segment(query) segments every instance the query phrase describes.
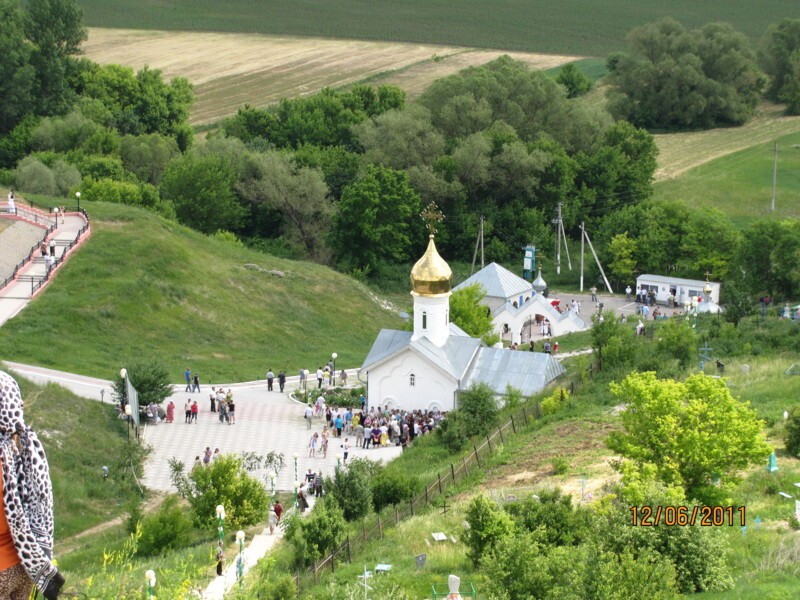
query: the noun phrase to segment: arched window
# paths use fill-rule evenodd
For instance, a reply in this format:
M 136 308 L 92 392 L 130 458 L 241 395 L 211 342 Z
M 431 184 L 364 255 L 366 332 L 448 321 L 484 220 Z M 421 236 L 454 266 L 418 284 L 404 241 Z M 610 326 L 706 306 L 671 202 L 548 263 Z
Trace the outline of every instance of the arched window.
M 409 385 L 412 387 L 416 386 L 415 385 L 415 376 L 414 374 L 410 374 L 409 381 Z
M 422 314 L 422 329 L 425 330 L 427 329 L 427 314 L 428 313 L 424 312 Z

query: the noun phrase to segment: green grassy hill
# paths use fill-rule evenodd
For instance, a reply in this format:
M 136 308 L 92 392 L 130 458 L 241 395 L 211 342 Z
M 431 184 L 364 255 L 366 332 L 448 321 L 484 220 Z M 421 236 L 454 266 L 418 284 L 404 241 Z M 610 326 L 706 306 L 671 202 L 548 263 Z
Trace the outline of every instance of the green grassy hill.
M 318 264 L 275 258 L 226 241 L 210 238 L 141 209 L 118 205 L 87 205 L 94 233 L 38 298 L 0 329 L 4 358 L 110 379 L 125 364 L 145 357 L 161 360 L 177 382 L 186 367 L 198 372 L 203 383 L 252 380 L 263 376 L 267 368 L 284 369 L 293 376 L 301 366 L 314 370 L 335 352 L 339 354 L 338 366 L 353 367 L 361 363 L 380 328 L 400 326 L 401 320 L 383 307 L 364 285 Z
M 800 147 L 800 133 L 794 133 L 777 138 L 779 147 L 776 204 L 776 213 L 770 213 L 772 189 L 774 142 L 761 143 L 717 159 L 692 169 L 673 179 L 657 182 L 655 186 L 655 199 L 684 200 L 694 206 L 718 208 L 724 212 L 739 226 L 744 226 L 754 219 L 772 214 L 778 217 L 798 217 L 800 213 Z
M 56 543 L 66 538 L 122 513 L 128 500 L 139 493 L 130 468 L 139 466 L 139 459 L 128 442 L 125 423 L 117 418 L 113 407 L 79 397 L 57 385 L 38 386 L 15 375 L 23 395 L 26 423 L 35 430 L 45 448 L 50 468 L 54 495 Z M 109 479 L 102 479 L 102 466 L 109 466 Z
M 632 27 L 670 15 L 692 28 L 716 21 L 728 21 L 755 41 L 762 35 L 768 24 L 797 13 L 794 0 L 774 0 L 770 2 L 740 2 L 677 0 L 668 3 L 646 0 L 634 4 L 626 0 L 610 0 L 600 3 L 593 0 L 578 0 L 568 3 L 556 0 L 497 0 L 491 4 L 478 0 L 461 0 L 456 3 L 439 0 L 406 0 L 402 2 L 378 2 L 366 0 L 335 0 L 327 2 L 304 0 L 288 3 L 268 1 L 232 0 L 222 3 L 211 0 L 187 2 L 139 0 L 80 0 L 89 26 L 143 29 L 219 31 L 434 43 L 503 49 L 598 56 L 622 48 L 626 34 Z

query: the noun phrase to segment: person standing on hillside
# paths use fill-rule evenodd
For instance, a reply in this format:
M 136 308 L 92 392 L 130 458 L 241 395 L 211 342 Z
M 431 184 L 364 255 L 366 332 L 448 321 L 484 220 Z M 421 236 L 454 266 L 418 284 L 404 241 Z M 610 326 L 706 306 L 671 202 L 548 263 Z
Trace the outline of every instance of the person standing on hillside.
M 322 388 L 323 377 L 324 375 L 323 371 L 321 367 L 319 367 L 316 372 L 316 376 L 318 383 L 318 389 Z
M 625 290 L 626 296 L 626 301 L 630 301 L 631 299 L 632 288 L 628 285 Z
M 299 388 L 304 390 L 305 392 L 306 388 L 306 371 L 303 367 L 299 371 Z
M 210 412 L 215 413 L 216 411 L 216 392 L 215 388 L 212 387 L 212 391 L 209 398 L 210 402 Z
M 175 404 L 171 399 L 167 407 L 166 416 L 166 422 L 169 423 L 173 423 L 174 419 Z
M 11 214 L 16 215 L 15 201 L 15 197 L 13 189 L 10 189 L 8 196 L 8 212 Z
M 191 421 L 193 421 L 196 425 L 198 416 L 199 410 L 199 408 L 196 401 L 193 401 L 192 405 L 191 406 Z
M 312 420 L 314 412 L 311 406 L 311 403 L 308 403 L 305 409 L 304 413 L 304 417 L 306 421 L 308 431 L 312 428 Z
M 184 377 L 186 382 L 186 386 L 185 391 L 191 393 L 192 389 L 191 374 L 191 372 L 189 368 L 187 368 L 184 373 Z
M 193 378 L 193 387 L 192 391 L 195 392 L 199 393 L 200 391 L 199 376 L 196 372 Z
M 268 371 L 266 374 L 267 383 L 268 387 L 268 391 L 272 393 L 273 389 L 274 374 L 271 369 L 268 369 Z
M 191 400 L 189 399 L 188 398 L 185 404 L 185 423 L 191 423 L 192 415 L 192 411 Z
M 228 404 L 228 424 L 235 424 L 235 403 L 232 397 Z
M 591 301 L 593 302 L 597 302 L 597 290 L 596 286 L 593 285 L 590 289 L 591 297 Z
M 284 391 L 284 387 L 286 382 L 286 377 L 285 373 L 282 369 L 278 375 L 279 388 L 281 393 L 285 392 Z
M 56 243 L 55 238 L 52 238 L 49 243 L 50 255 L 55 258 L 56 250 Z

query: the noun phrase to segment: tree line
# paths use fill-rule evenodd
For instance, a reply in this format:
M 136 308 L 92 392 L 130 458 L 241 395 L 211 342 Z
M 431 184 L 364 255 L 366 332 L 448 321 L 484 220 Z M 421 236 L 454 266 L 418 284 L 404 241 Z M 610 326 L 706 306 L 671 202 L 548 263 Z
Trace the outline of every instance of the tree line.
M 661 21 L 634 28 L 627 37 L 628 53 L 615 53 L 608 57 L 607 66 L 611 72 L 609 93 L 610 109 L 615 118 L 624 118 L 640 127 L 661 130 L 704 129 L 713 127 L 742 125 L 752 117 L 762 93 L 771 100 L 786 105 L 786 114 L 800 114 L 800 19 L 786 19 L 769 27 L 757 49 L 753 49 L 747 38 L 727 23 L 712 23 L 698 29 L 688 31 L 674 19 L 666 18 Z

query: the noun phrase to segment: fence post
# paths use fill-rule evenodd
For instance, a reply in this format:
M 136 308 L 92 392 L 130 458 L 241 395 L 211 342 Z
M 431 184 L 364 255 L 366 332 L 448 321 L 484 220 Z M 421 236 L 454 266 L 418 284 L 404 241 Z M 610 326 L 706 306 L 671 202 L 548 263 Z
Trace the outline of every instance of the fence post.
M 316 585 L 318 582 L 317 562 L 316 558 L 314 561 L 313 571 L 314 581 Z
M 429 503 L 428 494 L 428 487 L 426 484 L 425 489 L 425 499 L 426 507 Z
M 414 515 L 414 502 L 413 497 L 410 501 L 410 511 L 412 518 Z
M 512 431 L 516 434 L 516 430 L 515 425 L 514 418 L 512 415 L 511 418 Z
M 335 564 L 336 550 L 334 550 L 330 555 L 330 559 L 331 573 L 333 574 L 335 571 Z
M 464 470 L 465 474 L 465 475 L 469 475 L 469 473 L 466 460 L 464 456 L 462 456 L 462 466 Z
M 528 420 L 526 411 L 524 407 L 522 409 L 523 418 L 526 426 L 528 424 Z
M 501 443 L 504 444 L 504 440 L 502 432 L 502 427 L 501 425 L 498 429 L 498 433 L 499 433 L 501 439 Z
M 381 538 L 383 538 L 382 524 L 381 519 L 379 514 L 377 517 L 378 522 L 379 536 Z
M 473 444 L 474 454 L 476 458 L 476 461 L 479 467 L 480 467 L 480 465 L 479 454 L 475 445 L 476 444 Z
M 364 541 L 368 540 L 367 539 L 367 533 L 366 526 L 362 524 L 363 536 Z
M 541 406 L 539 402 L 538 401 L 535 405 L 536 411 L 536 417 L 539 418 L 541 417 Z
M 455 485 L 456 480 L 454 468 L 453 463 L 451 463 L 451 473 L 453 482 Z
M 441 496 L 443 493 L 442 488 L 441 477 L 440 473 L 437 473 L 438 481 L 438 486 L 440 494 Z
M 571 381 L 570 384 L 570 394 L 573 395 L 574 393 L 574 381 Z
M 396 504 L 395 507 L 395 522 L 396 524 L 399 523 L 399 514 L 398 509 Z
M 349 534 L 346 539 L 347 544 L 346 549 L 347 547 L 347 555 L 348 563 L 351 563 L 351 554 L 350 539 Z
M 487 444 L 489 448 L 490 452 L 494 452 L 493 451 L 491 444 L 490 439 L 488 435 L 488 433 L 486 436 Z

